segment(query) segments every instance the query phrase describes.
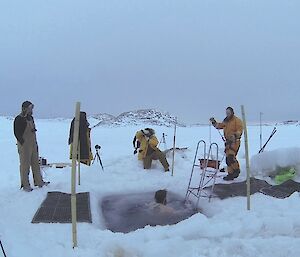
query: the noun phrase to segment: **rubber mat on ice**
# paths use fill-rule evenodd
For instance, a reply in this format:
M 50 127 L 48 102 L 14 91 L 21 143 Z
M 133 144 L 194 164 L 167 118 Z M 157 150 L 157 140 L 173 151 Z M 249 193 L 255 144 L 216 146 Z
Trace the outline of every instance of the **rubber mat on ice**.
M 214 195 L 219 198 L 222 199 L 231 198 L 229 197 L 247 196 L 246 183 L 246 181 L 242 181 L 244 182 L 239 182 L 235 183 L 235 182 L 228 184 L 216 184 L 214 188 Z M 251 194 L 259 193 L 261 189 L 271 186 L 266 181 L 253 178 L 251 178 L 250 181 L 250 189 Z M 212 188 L 213 187 L 208 187 L 204 189 L 207 190 L 211 190 Z
M 300 183 L 296 182 L 292 180 L 289 180 L 279 185 L 267 187 L 260 190 L 263 194 L 271 196 L 277 198 L 282 199 L 286 198 L 290 196 L 294 193 L 296 192 L 300 192 Z
M 48 192 L 47 196 L 37 211 L 33 218 L 32 223 L 71 223 L 71 194 L 64 193 L 60 192 Z M 79 193 L 76 195 L 77 205 L 77 222 L 83 222 L 92 223 L 92 219 L 90 207 L 90 197 L 88 192 L 83 193 Z
M 280 185 L 273 186 L 267 183 L 266 181 L 253 178 L 251 178 L 250 182 L 251 194 L 260 193 L 276 198 L 283 199 L 288 197 L 295 192 L 300 192 L 300 183 L 296 182 L 292 180 L 288 180 Z M 237 196 L 243 197 L 247 196 L 247 190 L 246 181 L 234 183 L 226 184 L 216 184 L 214 188 L 214 194 L 217 198 L 224 199 L 232 197 L 239 197 Z M 204 190 L 211 190 L 213 187 L 208 187 Z
M 121 232 L 126 233 L 149 226 L 164 225 L 172 225 L 177 223 L 190 217 L 196 213 L 194 206 L 191 204 L 185 204 L 183 198 L 171 192 L 168 192 L 167 199 L 167 205 L 157 209 L 154 200 L 155 191 L 148 193 L 141 193 L 131 194 L 113 195 L 105 197 L 100 203 L 100 204 L 107 229 L 108 229 L 114 232 Z

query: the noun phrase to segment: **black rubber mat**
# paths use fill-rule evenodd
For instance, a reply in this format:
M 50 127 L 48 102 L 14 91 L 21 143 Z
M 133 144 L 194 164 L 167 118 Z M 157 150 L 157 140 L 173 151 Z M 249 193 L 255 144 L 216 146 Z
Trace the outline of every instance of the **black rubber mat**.
M 163 225 L 170 225 L 175 224 L 190 217 L 196 213 L 194 206 L 184 203 L 184 199 L 177 195 L 170 192 L 168 192 L 167 201 L 167 209 L 170 208 L 170 212 L 159 211 L 155 210 L 154 196 L 155 192 L 151 192 L 149 193 L 127 194 L 107 196 L 100 203 L 106 226 L 108 229 L 114 232 L 120 232 L 127 233 L 144 227 L 148 225 L 150 226 Z
M 71 194 L 68 194 L 60 192 L 48 192 L 47 196 L 37 211 L 33 218 L 32 223 L 71 223 Z M 92 219 L 90 207 L 90 201 L 89 192 L 79 193 L 76 195 L 77 207 L 77 222 L 83 222 L 92 223 Z
M 261 193 L 277 198 L 283 199 L 288 197 L 292 195 L 292 194 L 296 192 L 300 192 L 300 183 L 296 182 L 292 180 L 289 180 L 279 185 L 267 187 L 260 190 Z
M 300 192 L 300 183 L 296 182 L 292 180 L 288 180 L 280 185 L 273 186 L 267 183 L 266 181 L 252 178 L 250 180 L 251 195 L 257 193 L 262 193 L 266 195 L 281 199 L 286 198 L 290 196 L 295 192 Z M 247 190 L 246 181 L 242 182 L 227 184 L 216 184 L 214 190 L 214 195 L 220 199 L 224 199 L 232 197 L 239 197 L 237 196 L 243 197 L 247 196 Z M 208 187 L 204 190 L 211 190 L 213 187 Z
M 214 195 L 219 198 L 222 199 L 231 198 L 229 197 L 247 196 L 246 181 L 242 182 L 240 182 L 228 184 L 216 184 L 214 188 Z M 265 188 L 270 186 L 266 181 L 253 178 L 251 178 L 250 181 L 250 191 L 251 195 L 260 192 L 261 189 Z M 206 190 L 211 190 L 211 187 L 207 187 Z

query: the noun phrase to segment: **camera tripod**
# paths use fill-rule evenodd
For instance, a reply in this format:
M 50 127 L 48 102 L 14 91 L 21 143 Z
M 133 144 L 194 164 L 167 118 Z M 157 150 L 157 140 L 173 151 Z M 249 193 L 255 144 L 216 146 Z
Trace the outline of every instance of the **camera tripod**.
M 102 169 L 104 172 L 104 169 L 101 158 L 99 152 L 99 151 L 101 147 L 97 145 L 95 146 L 96 152 L 96 153 L 93 160 L 92 164 L 94 164 L 95 161 L 99 162 Z
M 164 132 L 163 135 L 159 143 L 159 147 L 162 143 L 164 145 L 165 151 L 167 149 L 166 138 L 167 136 Z

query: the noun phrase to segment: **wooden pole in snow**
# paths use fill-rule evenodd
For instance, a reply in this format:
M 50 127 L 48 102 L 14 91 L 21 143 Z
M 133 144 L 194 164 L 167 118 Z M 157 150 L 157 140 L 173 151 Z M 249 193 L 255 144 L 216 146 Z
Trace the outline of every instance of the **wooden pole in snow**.
M 82 184 L 81 183 L 81 166 L 80 159 L 81 161 L 80 148 L 80 141 L 79 139 L 78 148 L 78 185 Z
M 262 116 L 263 114 L 264 113 L 260 112 L 260 148 L 261 150 L 263 145 L 262 144 L 262 135 L 263 137 L 262 132 Z
M 76 105 L 75 117 L 74 128 L 73 140 L 72 153 L 72 165 L 71 186 L 71 206 L 72 226 L 72 230 L 73 248 L 77 247 L 77 213 L 76 192 L 76 173 L 77 165 L 78 153 L 79 133 L 80 110 L 80 102 L 77 102 Z
M 175 155 L 176 143 L 176 139 L 177 123 L 177 119 L 176 117 L 174 131 L 173 143 L 173 147 L 172 160 L 172 176 L 174 176 L 174 172 L 175 160 Z
M 250 210 L 250 174 L 250 164 L 249 153 L 248 136 L 247 125 L 246 120 L 245 109 L 243 105 L 241 107 L 242 113 L 244 130 L 245 148 L 246 162 L 247 180 L 246 179 L 247 183 L 247 210 Z

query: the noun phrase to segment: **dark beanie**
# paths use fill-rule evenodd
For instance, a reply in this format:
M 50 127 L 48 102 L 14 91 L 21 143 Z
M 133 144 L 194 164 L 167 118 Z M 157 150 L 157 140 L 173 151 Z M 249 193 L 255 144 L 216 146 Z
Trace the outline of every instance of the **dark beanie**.
M 230 110 L 234 115 L 234 109 L 231 107 L 227 107 L 226 110 Z
M 26 101 L 22 103 L 22 109 L 26 109 L 27 108 L 31 105 L 33 104 L 29 101 Z
M 166 190 L 160 190 L 156 192 L 155 195 L 155 199 L 156 203 L 164 204 L 166 202 L 167 192 Z

